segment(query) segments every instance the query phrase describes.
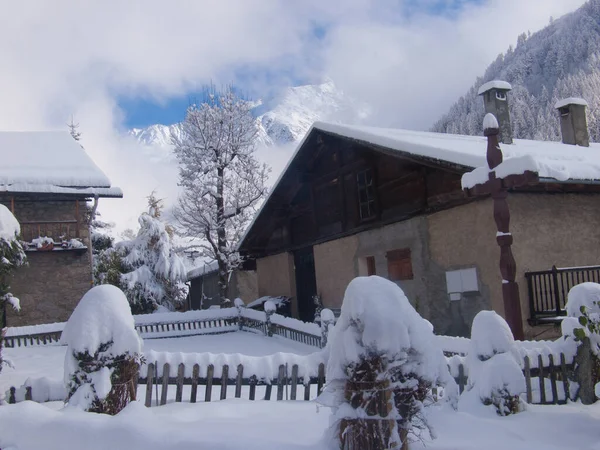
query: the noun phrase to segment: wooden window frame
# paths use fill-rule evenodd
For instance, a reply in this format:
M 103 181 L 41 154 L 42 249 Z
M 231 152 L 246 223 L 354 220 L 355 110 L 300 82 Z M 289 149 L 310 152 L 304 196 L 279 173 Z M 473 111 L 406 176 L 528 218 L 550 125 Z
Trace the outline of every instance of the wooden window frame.
M 373 256 L 367 256 L 366 259 L 367 272 L 367 276 L 377 275 L 376 274 L 376 268 L 375 257 Z
M 386 252 L 386 256 L 388 265 L 388 277 L 390 281 L 401 281 L 414 279 L 414 275 L 412 265 L 411 251 L 410 248 L 404 248 L 402 249 L 397 249 Z
M 358 215 L 361 222 L 372 220 L 377 217 L 377 213 L 374 172 L 372 168 L 367 168 L 356 173 L 358 209 Z M 361 200 L 361 195 L 364 191 L 365 201 Z M 367 215 L 363 216 L 363 208 L 366 208 Z M 361 183 L 361 176 L 364 176 L 364 183 Z

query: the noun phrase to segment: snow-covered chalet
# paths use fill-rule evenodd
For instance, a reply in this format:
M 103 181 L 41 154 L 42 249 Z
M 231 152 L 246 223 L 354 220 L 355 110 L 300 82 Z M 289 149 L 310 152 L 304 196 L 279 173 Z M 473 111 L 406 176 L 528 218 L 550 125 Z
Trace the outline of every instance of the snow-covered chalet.
M 256 258 L 258 296 L 284 296 L 293 297 L 292 314 L 304 320 L 312 320 L 315 309 L 314 295 L 319 295 L 325 307 L 340 308 L 346 286 L 356 276 L 377 274 L 399 283 L 419 313 L 432 322 L 437 334 L 468 335 L 473 317 L 482 309 L 492 309 L 504 315 L 498 247 L 491 197 L 470 195 L 462 175 L 486 164 L 486 137 L 351 126 L 316 122 L 310 129 L 240 243 L 241 253 Z M 527 155 L 528 167 L 534 166 L 538 176 L 535 182 L 509 191 L 510 222 L 525 335 L 529 338 L 539 335 L 547 337 L 562 315 L 569 286 L 585 280 L 600 281 L 599 266 L 600 257 L 600 144 L 589 144 L 584 100 L 573 98 L 557 103 L 557 127 L 561 127 L 563 143 L 512 139 L 508 105 L 509 83 L 489 82 L 480 89 L 487 110 L 498 117 L 504 160 Z M 578 267 L 574 269 L 556 269 L 552 267 Z
M 66 131 L 45 132 L 0 132 L 0 202 L 10 209 L 20 224 L 22 241 L 27 254 L 28 265 L 18 269 L 11 281 L 11 292 L 21 300 L 21 311 L 17 313 L 6 307 L 6 321 L 9 326 L 16 326 L 65 321 L 83 295 L 92 285 L 91 247 L 89 221 L 91 209 L 97 204 L 98 198 L 120 198 L 124 195 L 119 188 L 112 187 L 110 181 L 86 153 L 82 146 Z

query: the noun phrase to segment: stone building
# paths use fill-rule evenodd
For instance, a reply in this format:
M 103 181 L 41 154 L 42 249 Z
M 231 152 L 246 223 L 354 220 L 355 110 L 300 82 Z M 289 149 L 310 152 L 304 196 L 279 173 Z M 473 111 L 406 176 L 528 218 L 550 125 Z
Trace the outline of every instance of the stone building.
M 468 336 L 473 316 L 482 309 L 492 309 L 504 315 L 498 246 L 491 198 L 469 196 L 460 183 L 464 174 L 486 164 L 486 138 L 400 130 L 315 123 L 302 142 L 241 242 L 240 249 L 243 254 L 256 258 L 258 296 L 288 296 L 293 298 L 292 313 L 303 320 L 311 320 L 314 313 L 313 295 L 319 295 L 327 308 L 340 308 L 346 285 L 356 276 L 376 274 L 398 282 L 420 314 L 432 322 L 437 334 Z M 551 322 L 564 311 L 564 300 L 546 309 L 532 300 L 533 290 L 525 278 L 526 273 L 560 267 L 598 265 L 600 260 L 600 145 L 583 141 L 547 142 L 512 139 L 507 103 L 510 84 L 493 81 L 481 90 L 487 110 L 495 108 L 500 124 L 501 138 L 507 142 L 501 145 L 505 160 L 526 155 L 530 164 L 537 168 L 538 180 L 526 186 L 510 189 L 508 200 L 511 212 L 511 227 L 526 338 L 545 332 L 541 315 Z M 581 99 L 572 99 L 557 106 L 564 136 L 582 136 Z M 579 112 L 576 118 L 565 120 L 571 109 Z M 579 131 L 564 130 L 575 126 Z
M 7 307 L 6 314 L 7 326 L 17 326 L 66 321 L 83 294 L 92 286 L 91 249 L 89 221 L 91 209 L 96 207 L 99 198 L 122 198 L 120 188 L 112 187 L 109 180 L 68 132 L 0 132 L 0 202 L 11 210 L 21 225 L 21 240 L 26 250 L 28 265 L 18 269 L 11 281 L 11 292 L 21 300 L 21 311 L 17 313 Z

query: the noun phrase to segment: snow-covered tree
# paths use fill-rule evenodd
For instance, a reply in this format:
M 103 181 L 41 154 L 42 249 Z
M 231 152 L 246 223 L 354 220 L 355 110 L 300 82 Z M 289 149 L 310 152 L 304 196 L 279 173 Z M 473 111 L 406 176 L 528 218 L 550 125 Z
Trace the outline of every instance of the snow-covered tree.
M 402 291 L 396 284 L 377 276 L 355 278 L 349 285 L 345 293 L 340 316 L 329 336 L 328 351 L 327 386 L 319 402 L 333 408 L 332 427 L 330 431 L 343 449 L 406 449 L 411 435 L 421 437 L 422 433 L 432 432 L 423 411 L 431 386 L 444 386 L 448 399 L 455 399 L 457 394 L 456 385 L 447 368 L 447 363 L 442 351 L 436 343 L 432 326 L 415 311 Z
M 0 370 L 1 372 L 3 363 L 2 356 L 2 343 L 6 325 L 6 308 L 9 304 L 14 310 L 19 310 L 20 306 L 18 298 L 14 297 L 10 291 L 10 276 L 14 269 L 25 263 L 25 253 L 18 239 L 20 232 L 20 225 L 9 209 L 0 203 Z
M 114 415 L 121 411 L 129 402 L 136 399 L 134 378 L 138 375 L 139 365 L 143 362 L 141 348 L 141 340 L 138 335 L 128 302 L 123 292 L 116 287 L 107 285 L 94 287 L 84 295 L 69 319 L 62 333 L 61 342 L 68 346 L 65 359 L 64 380 L 68 393 L 66 402 L 70 405 L 87 411 Z
M 189 106 L 181 128 L 181 134 L 173 137 L 174 151 L 180 167 L 179 178 L 183 191 L 174 213 L 183 234 L 202 240 L 200 245 L 203 255 L 218 262 L 220 305 L 227 305 L 227 290 L 229 274 L 242 263 L 235 246 L 255 212 L 257 206 L 268 190 L 265 185 L 269 170 L 266 165 L 261 165 L 254 156 L 257 126 L 251 111 L 251 104 L 236 94 L 233 87 L 229 86 L 221 92 L 216 92 L 214 88 L 206 88 L 203 104 Z
M 96 284 L 111 284 L 119 287 L 125 292 L 134 313 L 151 313 L 160 306 L 172 310 L 186 299 L 187 289 L 185 284 L 187 272 L 183 260 L 175 250 L 168 227 L 160 219 L 162 204 L 153 194 L 148 198 L 149 212 L 141 214 L 139 218 L 140 230 L 134 239 L 121 241 L 101 254 L 95 271 Z

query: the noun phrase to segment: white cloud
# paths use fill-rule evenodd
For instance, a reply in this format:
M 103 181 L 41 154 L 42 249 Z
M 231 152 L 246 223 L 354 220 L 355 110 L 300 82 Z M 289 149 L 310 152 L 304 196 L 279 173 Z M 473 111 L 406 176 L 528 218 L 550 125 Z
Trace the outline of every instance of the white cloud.
M 242 68 L 281 67 L 316 79 L 328 75 L 351 96 L 371 103 L 377 124 L 425 129 L 466 89 L 500 51 L 505 50 L 521 31 L 543 28 L 550 15 L 557 17 L 580 6 L 584 0 L 490 0 L 480 5 L 465 4 L 463 10 L 451 19 L 421 15 L 411 10 L 410 18 L 404 17 L 397 0 L 306 0 L 298 3 L 287 0 L 231 0 L 173 1 L 143 0 L 89 2 L 40 0 L 4 3 L 0 23 L 0 130 L 62 129 L 73 113 L 80 124 L 85 148 L 116 185 L 125 189 L 125 200 L 102 201 L 100 209 L 107 218 L 120 222 L 121 228 L 132 225 L 137 214 L 144 208 L 144 199 L 154 187 L 171 200 L 176 194 L 176 171 L 173 164 L 155 163 L 133 142 L 123 137 L 123 113 L 116 103 L 117 96 L 149 95 L 159 99 L 181 94 L 209 80 L 228 81 Z M 274 150 L 260 153 L 283 168 L 286 152 Z M 316 26 L 329 29 L 325 39 L 319 39 L 312 34 Z M 266 88 L 270 81 L 257 79 L 254 88 Z

